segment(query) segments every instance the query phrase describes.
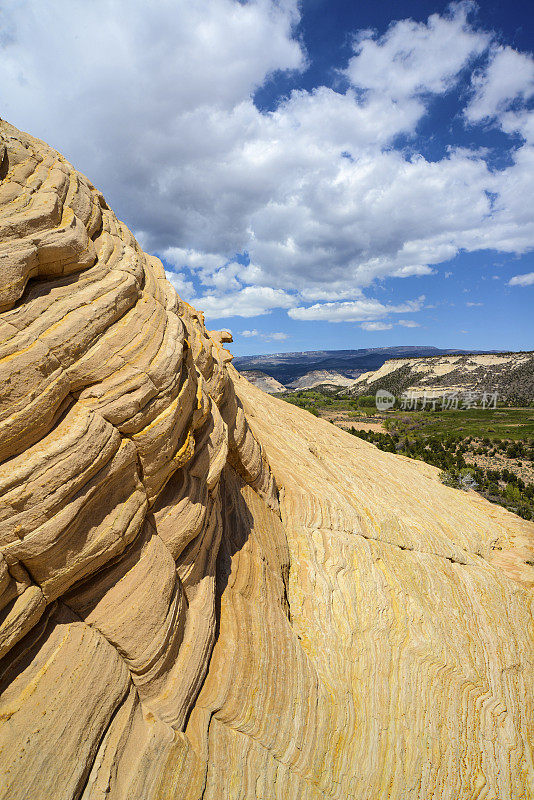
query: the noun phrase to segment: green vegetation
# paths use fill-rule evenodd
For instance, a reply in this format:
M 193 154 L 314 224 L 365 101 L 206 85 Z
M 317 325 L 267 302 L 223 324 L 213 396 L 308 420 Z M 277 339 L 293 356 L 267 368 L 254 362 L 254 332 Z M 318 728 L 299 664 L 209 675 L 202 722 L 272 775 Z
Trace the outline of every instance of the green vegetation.
M 309 389 L 292 392 L 279 393 L 276 396 L 281 398 L 292 404 L 309 411 L 317 415 L 321 411 L 332 411 L 355 412 L 364 410 L 376 412 L 375 400 L 374 396 L 362 396 L 358 397 L 344 396 L 339 394 L 340 389 Z
M 443 437 L 460 433 L 465 437 L 485 437 L 491 439 L 503 439 L 524 440 L 534 437 L 534 414 L 531 408 L 498 408 L 494 410 L 477 408 L 465 410 L 435 411 L 398 411 L 388 417 L 385 424 L 389 431 L 401 434 L 416 432 L 426 437 L 431 436 Z
M 409 365 L 405 365 L 390 373 L 380 380 L 373 381 L 372 390 L 375 394 L 379 390 L 385 390 L 393 394 L 398 397 L 410 387 L 414 382 L 413 370 Z

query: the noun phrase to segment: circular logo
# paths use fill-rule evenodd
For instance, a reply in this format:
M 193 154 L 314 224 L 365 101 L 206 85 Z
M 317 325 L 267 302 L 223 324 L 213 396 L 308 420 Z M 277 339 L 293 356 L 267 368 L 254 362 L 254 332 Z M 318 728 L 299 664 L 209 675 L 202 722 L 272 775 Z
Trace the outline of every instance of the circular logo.
M 395 396 L 386 390 L 377 390 L 375 397 L 375 401 L 377 409 L 382 411 L 387 410 L 393 407 L 395 403 Z

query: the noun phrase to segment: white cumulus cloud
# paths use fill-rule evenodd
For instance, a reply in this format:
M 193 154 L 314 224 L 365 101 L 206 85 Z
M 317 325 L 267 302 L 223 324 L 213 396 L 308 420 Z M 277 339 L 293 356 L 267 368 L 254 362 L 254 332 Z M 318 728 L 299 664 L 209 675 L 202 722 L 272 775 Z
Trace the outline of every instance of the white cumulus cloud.
M 492 249 L 521 254 L 534 247 L 534 121 L 526 102 L 532 90 L 531 57 L 502 46 L 470 21 L 471 2 L 453 3 L 444 14 L 432 14 L 425 23 L 401 19 L 383 35 L 367 31 L 355 33 L 352 53 L 341 76 L 346 85 L 292 91 L 268 113 L 254 105 L 254 92 L 279 71 L 295 75 L 305 69 L 307 56 L 296 31 L 301 5 L 295 0 L 160 0 L 149 4 L 140 0 L 5 0 L 0 7 L 0 99 L 2 117 L 55 145 L 103 190 L 109 202 L 141 239 L 144 247 L 163 256 L 176 289 L 211 317 L 254 316 L 285 308 L 294 319 L 371 320 L 397 311 L 361 293 L 379 280 L 433 275 L 435 266 L 463 251 Z M 465 69 L 474 73 L 466 114 L 469 124 L 497 124 L 506 132 L 519 132 L 525 143 L 510 150 L 509 164 L 500 170 L 489 167 L 484 152 L 453 148 L 434 162 L 395 147 L 398 134 L 410 136 L 427 113 L 432 98 L 455 89 Z
M 395 314 L 417 312 L 423 307 L 424 295 L 418 298 L 398 305 L 380 303 L 378 300 L 364 299 L 353 301 L 330 302 L 319 304 L 315 304 L 309 307 L 300 307 L 290 308 L 287 314 L 294 319 L 303 320 L 319 320 L 331 322 L 357 322 L 377 319 L 391 313 Z
M 432 14 L 426 23 L 418 23 L 409 19 L 400 21 L 390 27 L 386 34 L 379 38 L 369 31 L 364 32 L 358 39 L 355 46 L 356 54 L 350 61 L 346 72 L 353 85 L 372 91 L 393 101 L 409 100 L 426 93 L 442 93 L 453 86 L 457 80 L 458 73 L 467 62 L 486 48 L 490 39 L 487 34 L 473 30 L 467 19 L 467 14 L 474 7 L 470 2 L 451 4 L 451 13 L 443 16 Z
M 534 272 L 523 274 L 514 276 L 509 280 L 508 284 L 511 286 L 528 286 L 534 284 Z
M 386 323 L 377 321 L 375 322 L 365 322 L 360 325 L 361 328 L 368 331 L 382 331 L 389 330 L 393 328 L 393 323 Z
M 225 293 L 220 295 L 214 294 L 208 294 L 191 299 L 191 303 L 204 312 L 207 318 L 222 318 L 235 316 L 252 317 L 266 314 L 276 308 L 291 308 L 295 302 L 294 297 L 279 289 L 273 289 L 269 287 L 261 287 L 247 286 L 238 291 Z
M 283 341 L 290 337 L 288 334 L 284 332 L 275 331 L 271 332 L 261 332 L 256 329 L 250 330 L 243 330 L 240 335 L 246 338 L 258 338 L 264 341 Z
M 472 83 L 474 95 L 465 112 L 467 119 L 472 122 L 477 122 L 498 115 L 507 109 L 515 99 L 519 97 L 524 101 L 529 99 L 534 93 L 534 61 L 529 54 L 521 53 L 510 47 L 496 47 L 491 57 L 490 63 L 484 71 L 473 76 Z
M 187 300 L 194 295 L 194 288 L 192 284 L 183 273 L 172 272 L 166 269 L 165 273 L 167 278 L 181 298 L 187 301 Z

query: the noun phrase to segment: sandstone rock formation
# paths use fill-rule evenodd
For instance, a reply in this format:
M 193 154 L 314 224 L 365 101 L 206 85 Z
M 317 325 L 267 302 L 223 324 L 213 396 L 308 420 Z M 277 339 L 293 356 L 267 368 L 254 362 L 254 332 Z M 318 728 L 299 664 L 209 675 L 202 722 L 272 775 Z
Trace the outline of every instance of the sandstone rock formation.
M 243 370 L 239 373 L 256 387 L 269 394 L 273 394 L 286 391 L 286 387 L 274 378 L 262 371 L 258 370 Z
M 45 144 L 1 122 L 0 450 L 1 524 L 0 797 L 11 800 L 214 800 L 307 798 L 519 800 L 533 796 L 533 690 L 531 525 L 477 497 L 442 486 L 433 467 L 390 455 L 254 388 L 231 367 L 222 336 L 208 335 L 201 316 L 175 295 L 158 260 L 146 255 L 90 182 Z

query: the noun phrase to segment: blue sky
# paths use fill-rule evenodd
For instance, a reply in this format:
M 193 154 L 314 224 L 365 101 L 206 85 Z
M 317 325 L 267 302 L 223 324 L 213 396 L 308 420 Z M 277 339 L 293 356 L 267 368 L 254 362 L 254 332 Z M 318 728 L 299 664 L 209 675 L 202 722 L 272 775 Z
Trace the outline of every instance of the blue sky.
M 531 2 L 389 2 L 359 3 L 336 0 L 160 0 L 149 5 L 141 0 L 49 0 L 0 0 L 0 115 L 12 123 L 50 142 L 92 179 L 148 251 L 160 255 L 178 292 L 206 314 L 207 327 L 231 329 L 234 354 L 415 344 L 478 349 L 530 349 L 534 347 L 534 73 Z

